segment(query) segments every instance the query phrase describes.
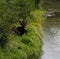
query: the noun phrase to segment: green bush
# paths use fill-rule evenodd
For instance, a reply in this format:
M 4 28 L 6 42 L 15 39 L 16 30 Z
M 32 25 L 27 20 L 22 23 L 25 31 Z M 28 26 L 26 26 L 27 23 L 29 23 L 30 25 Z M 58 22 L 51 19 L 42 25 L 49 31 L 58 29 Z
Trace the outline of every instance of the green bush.
M 42 12 L 40 15 L 40 10 L 34 10 L 38 8 L 37 7 L 39 8 L 39 4 L 40 0 L 39 1 L 39 3 L 37 0 L 24 0 L 25 1 L 21 0 L 0 0 L 0 42 L 1 40 L 2 36 L 4 41 L 2 43 L 4 43 L 4 48 L 1 47 L 1 42 L 0 43 L 0 59 L 39 59 L 37 58 L 41 57 L 42 47 L 42 37 L 41 30 L 39 29 L 41 29 L 40 25 L 41 23 L 40 22 L 42 18 L 41 19 Z M 20 20 L 21 18 L 25 20 L 27 23 L 27 25 L 25 29 L 27 30 L 27 34 L 26 32 L 23 36 L 19 36 L 11 33 L 12 27 L 16 26 L 14 27 L 16 27 L 20 26 L 19 22 L 19 18 Z M 37 1 L 36 5 L 35 3 Z M 37 13 L 36 14 L 36 15 L 33 14 Z
M 42 37 L 39 33 L 36 26 L 33 25 L 30 25 L 28 27 L 26 27 L 26 29 L 28 32 L 21 37 L 21 36 L 17 36 L 17 35 L 11 34 L 8 36 L 8 42 L 7 45 L 5 46 L 5 49 L 2 50 L 2 49 L 0 49 L 0 59 L 38 59 L 41 56 L 41 52 L 42 52 L 42 38 L 41 38 Z M 34 28 L 34 29 L 33 29 Z M 40 37 L 41 36 L 41 37 Z

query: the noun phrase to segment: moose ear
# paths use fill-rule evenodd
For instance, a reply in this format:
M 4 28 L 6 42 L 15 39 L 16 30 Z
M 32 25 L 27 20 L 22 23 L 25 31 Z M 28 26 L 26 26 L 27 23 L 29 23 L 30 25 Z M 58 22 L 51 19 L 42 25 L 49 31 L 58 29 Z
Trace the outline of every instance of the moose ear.
M 20 17 L 19 22 L 23 22 L 24 21 L 22 17 L 21 19 Z
M 26 26 L 26 22 L 22 19 L 19 20 L 19 21 L 22 26 Z

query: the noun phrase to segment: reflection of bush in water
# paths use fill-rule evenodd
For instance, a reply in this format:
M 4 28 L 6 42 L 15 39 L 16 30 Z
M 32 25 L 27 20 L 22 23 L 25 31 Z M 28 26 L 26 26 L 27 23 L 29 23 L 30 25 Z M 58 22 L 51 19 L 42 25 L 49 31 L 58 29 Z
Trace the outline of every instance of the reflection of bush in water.
M 47 9 L 52 9 L 56 11 L 60 11 L 60 1 L 58 0 L 45 0 L 45 7 L 47 7 Z
M 55 12 L 56 15 L 52 17 L 47 17 L 45 21 L 44 19 L 43 25 L 44 23 L 44 26 L 49 27 L 47 28 L 54 27 L 60 27 L 60 12 Z

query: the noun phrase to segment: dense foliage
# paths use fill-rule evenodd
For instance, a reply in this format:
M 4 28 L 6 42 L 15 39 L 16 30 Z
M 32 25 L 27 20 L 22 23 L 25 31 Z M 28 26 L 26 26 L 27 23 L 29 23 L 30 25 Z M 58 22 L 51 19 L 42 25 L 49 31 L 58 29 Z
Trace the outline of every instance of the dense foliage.
M 43 12 L 41 10 L 41 13 L 39 9 L 40 1 L 41 0 L 23 0 L 25 1 L 21 0 L 0 0 L 0 59 L 37 59 L 41 56 L 42 48 L 41 50 L 42 46 L 42 39 L 41 28 L 41 24 L 40 26 L 42 17 Z M 17 35 L 12 33 L 12 29 L 16 28 L 17 27 L 21 26 L 20 22 L 19 24 L 19 19 L 22 19 L 26 22 L 27 26 L 26 25 L 25 30 L 28 32 L 22 35 L 23 36 Z

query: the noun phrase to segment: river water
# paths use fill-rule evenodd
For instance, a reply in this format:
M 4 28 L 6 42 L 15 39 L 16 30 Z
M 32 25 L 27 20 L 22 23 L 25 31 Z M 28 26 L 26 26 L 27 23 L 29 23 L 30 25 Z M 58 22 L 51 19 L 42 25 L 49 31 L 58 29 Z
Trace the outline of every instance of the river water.
M 52 18 L 48 18 L 44 21 L 43 26 L 43 30 L 44 38 L 43 43 L 44 41 L 43 50 L 44 52 L 42 56 L 42 59 L 60 59 L 60 17 L 50 17 Z

